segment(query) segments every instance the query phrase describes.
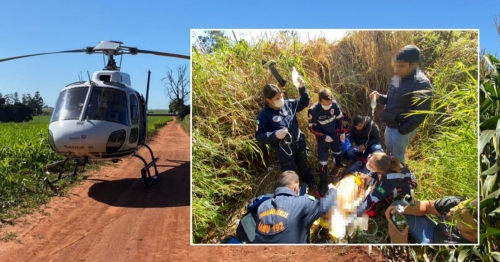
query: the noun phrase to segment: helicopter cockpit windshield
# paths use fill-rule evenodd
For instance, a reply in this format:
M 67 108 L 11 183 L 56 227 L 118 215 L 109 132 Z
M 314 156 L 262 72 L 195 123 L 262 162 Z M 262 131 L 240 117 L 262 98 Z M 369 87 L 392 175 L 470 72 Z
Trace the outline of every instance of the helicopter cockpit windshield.
M 92 87 L 92 93 L 87 105 L 87 109 L 85 113 L 84 120 L 95 120 L 116 122 L 125 125 L 129 125 L 129 120 L 127 106 L 127 100 L 125 92 L 116 89 L 96 86 Z M 79 120 L 83 110 L 86 97 L 89 90 L 89 86 L 82 86 L 68 89 L 62 91 L 56 103 L 56 106 L 52 117 L 51 122 L 62 120 Z

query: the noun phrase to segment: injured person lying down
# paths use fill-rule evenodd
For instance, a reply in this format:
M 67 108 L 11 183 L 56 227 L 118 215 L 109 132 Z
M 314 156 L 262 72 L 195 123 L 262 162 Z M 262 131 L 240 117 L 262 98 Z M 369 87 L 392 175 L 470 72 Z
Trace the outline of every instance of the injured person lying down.
M 397 158 L 388 156 L 380 151 L 369 156 L 367 166 L 371 172 L 367 174 L 355 172 L 346 176 L 334 185 L 337 190 L 337 205 L 329 212 L 318 220 L 313 224 L 311 233 L 316 239 L 315 243 L 348 243 L 360 229 L 365 237 L 365 240 L 357 239 L 358 243 L 379 243 L 387 238 L 376 228 L 378 228 L 376 220 L 371 221 L 369 231 L 369 217 L 375 216 L 375 210 L 376 204 L 382 201 L 389 205 L 395 200 L 404 199 L 405 196 L 410 196 L 410 202 L 413 196 L 413 191 L 416 187 L 417 183 L 416 177 L 405 167 L 400 164 Z

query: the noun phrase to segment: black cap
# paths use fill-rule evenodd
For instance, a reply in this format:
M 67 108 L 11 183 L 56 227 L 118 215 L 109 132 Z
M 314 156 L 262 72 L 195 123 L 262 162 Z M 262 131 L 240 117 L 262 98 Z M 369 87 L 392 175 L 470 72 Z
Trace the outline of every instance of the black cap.
M 396 57 L 396 60 L 399 61 L 409 62 L 410 63 L 417 62 L 419 61 L 420 51 L 418 47 L 414 45 L 407 45 L 400 51 Z

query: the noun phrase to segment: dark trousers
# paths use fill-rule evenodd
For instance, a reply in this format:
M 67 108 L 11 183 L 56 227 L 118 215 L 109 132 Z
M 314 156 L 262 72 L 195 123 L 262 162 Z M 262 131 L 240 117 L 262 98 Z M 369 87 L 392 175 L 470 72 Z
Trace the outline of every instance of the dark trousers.
M 312 173 L 308 164 L 307 159 L 307 148 L 305 139 L 301 135 L 301 139 L 297 143 L 291 144 L 289 146 L 283 143 L 281 147 L 275 147 L 275 152 L 280 164 L 280 167 L 283 172 L 289 170 L 296 171 L 298 170 L 300 175 L 304 181 L 308 184 L 313 181 Z M 289 155 L 291 152 L 291 156 Z

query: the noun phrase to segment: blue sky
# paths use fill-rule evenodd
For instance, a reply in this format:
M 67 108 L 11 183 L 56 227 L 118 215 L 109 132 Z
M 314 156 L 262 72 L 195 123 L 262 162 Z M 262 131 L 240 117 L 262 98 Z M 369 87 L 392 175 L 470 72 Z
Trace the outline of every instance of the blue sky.
M 0 10 L 0 58 L 35 53 L 76 49 L 94 45 L 103 40 L 118 40 L 129 46 L 134 46 L 142 49 L 185 54 L 190 54 L 190 28 L 262 28 L 273 29 L 277 28 L 302 29 L 308 28 L 375 29 L 480 29 L 480 46 L 489 52 L 499 53 L 499 39 L 493 19 L 500 14 L 495 1 L 440 1 L 436 0 L 408 1 L 383 0 L 377 1 L 314 1 L 296 3 L 292 1 L 104 1 L 91 0 L 87 1 L 32 1 L 6 1 Z M 102 55 L 70 54 L 59 54 L 24 59 L 0 63 L 0 93 L 32 93 L 39 89 L 47 105 L 53 106 L 60 90 L 67 84 L 78 80 L 78 75 L 103 69 Z M 132 86 L 144 94 L 148 68 L 152 71 L 150 103 L 149 108 L 166 108 L 169 104 L 162 81 L 167 67 L 174 69 L 189 61 L 143 54 L 123 57 L 122 71 L 131 74 Z
M 95 45 L 104 40 L 116 40 L 124 42 L 124 45 L 142 49 L 189 55 L 189 27 L 183 25 L 178 21 L 185 21 L 189 13 L 187 5 L 167 4 L 148 4 L 144 1 L 65 1 L 57 0 L 55 1 L 5 1 L 0 9 L 0 58 L 36 53 L 76 49 Z M 77 81 L 80 71 L 87 80 L 87 70 L 92 76 L 92 72 L 103 69 L 103 59 L 101 54 L 61 54 L 33 57 L 0 63 L 0 93 L 11 93 L 17 91 L 20 95 L 24 93 L 34 94 L 39 89 L 46 104 L 53 107 L 61 89 L 67 84 Z M 151 70 L 150 98 L 149 109 L 169 108 L 162 80 L 168 67 L 175 69 L 186 62 L 189 66 L 189 60 L 142 54 L 134 56 L 123 56 L 122 71 L 131 74 L 132 87 L 145 95 L 148 69 Z

